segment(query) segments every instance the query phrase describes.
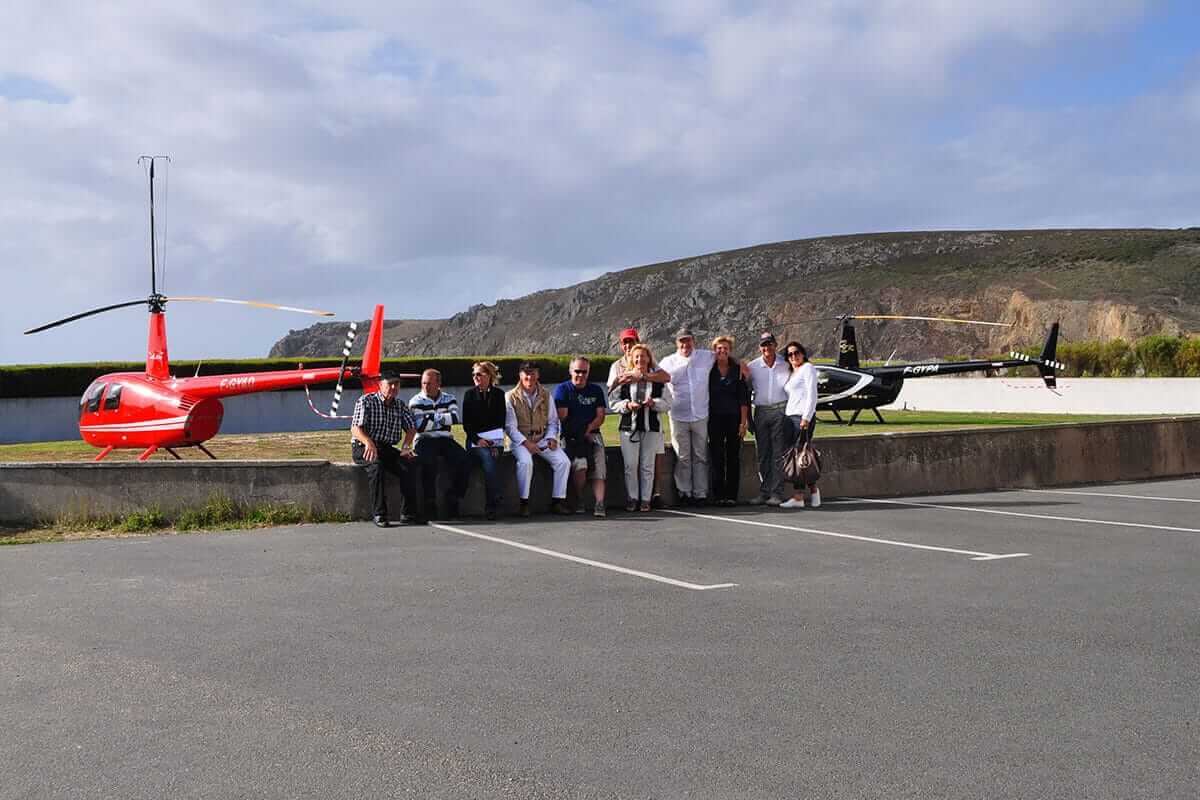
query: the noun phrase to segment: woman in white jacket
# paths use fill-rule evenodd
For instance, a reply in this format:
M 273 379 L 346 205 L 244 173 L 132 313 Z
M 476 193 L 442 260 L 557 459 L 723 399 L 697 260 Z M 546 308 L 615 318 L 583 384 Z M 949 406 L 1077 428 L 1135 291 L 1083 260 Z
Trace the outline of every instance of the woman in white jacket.
M 619 430 L 626 485 L 626 511 L 650 511 L 655 479 L 655 457 L 662 446 L 663 436 L 661 414 L 670 409 L 673 396 L 670 383 L 641 380 L 617 385 L 610 394 L 610 402 L 614 412 L 620 415 Z M 628 357 L 634 369 L 645 375 L 653 370 L 655 363 L 650 349 L 645 344 L 637 344 L 629 352 Z
M 815 414 L 818 396 L 816 368 L 808 361 L 806 349 L 794 340 L 785 346 L 785 356 L 791 372 L 784 389 L 787 396 L 786 414 L 791 421 L 798 445 L 811 440 L 817 420 Z M 799 509 L 805 506 L 803 484 L 795 483 L 792 498 L 782 503 L 780 508 Z M 810 494 L 810 506 L 815 508 L 821 505 L 820 490 L 813 484 L 807 487 Z

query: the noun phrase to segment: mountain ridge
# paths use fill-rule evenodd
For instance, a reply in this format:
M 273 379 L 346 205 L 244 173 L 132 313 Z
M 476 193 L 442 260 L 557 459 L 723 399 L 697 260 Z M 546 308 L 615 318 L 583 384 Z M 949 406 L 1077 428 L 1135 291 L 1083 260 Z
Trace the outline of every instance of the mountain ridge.
M 1008 231 L 939 231 L 854 234 L 770 243 L 628 268 L 566 287 L 545 289 L 520 298 L 477 304 L 444 320 L 393 320 L 385 328 L 385 355 L 459 355 L 529 353 L 614 352 L 618 330 L 633 325 L 660 356 L 673 349 L 673 332 L 688 324 L 702 341 L 724 332 L 736 337 L 738 355 L 752 355 L 759 330 L 771 329 L 781 338 L 797 338 L 822 357 L 835 353 L 837 323 L 828 319 L 844 313 L 962 317 L 1011 323 L 1009 328 L 886 322 L 859 325 L 860 350 L 868 357 L 911 359 L 999 352 L 1040 341 L 1052 321 L 1061 320 L 1066 339 L 1132 339 L 1152 333 L 1180 334 L 1200 330 L 1200 229 L 1059 229 Z M 284 336 L 269 355 L 289 357 L 340 354 L 346 323 L 324 323 Z

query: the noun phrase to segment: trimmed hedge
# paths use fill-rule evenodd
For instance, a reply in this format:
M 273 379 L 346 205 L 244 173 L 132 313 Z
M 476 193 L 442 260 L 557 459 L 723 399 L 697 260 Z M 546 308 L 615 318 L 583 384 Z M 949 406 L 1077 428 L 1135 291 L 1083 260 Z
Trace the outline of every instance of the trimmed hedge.
M 81 394 L 93 380 L 102 375 L 115 372 L 140 372 L 144 370 L 144 362 L 98 362 L 67 364 L 0 366 L 0 398 L 23 398 L 76 396 Z M 477 360 L 491 360 L 500 367 L 502 386 L 515 385 L 519 365 L 526 360 L 540 364 L 542 382 L 549 384 L 567 380 L 570 355 L 530 355 L 525 356 L 459 357 L 411 357 L 383 360 L 383 368 L 406 373 L 417 373 L 432 367 L 441 371 L 444 385 L 471 386 L 471 366 Z M 172 362 L 171 368 L 174 375 L 184 377 L 194 375 L 199 364 L 201 375 L 293 369 L 301 362 L 306 367 L 337 367 L 341 362 L 340 358 L 218 360 L 199 362 L 193 360 Z M 616 359 L 613 355 L 591 355 L 593 375 L 605 381 L 611 363 Z M 405 385 L 417 385 L 417 379 L 406 379 Z M 357 365 L 358 360 L 351 360 L 351 366 Z

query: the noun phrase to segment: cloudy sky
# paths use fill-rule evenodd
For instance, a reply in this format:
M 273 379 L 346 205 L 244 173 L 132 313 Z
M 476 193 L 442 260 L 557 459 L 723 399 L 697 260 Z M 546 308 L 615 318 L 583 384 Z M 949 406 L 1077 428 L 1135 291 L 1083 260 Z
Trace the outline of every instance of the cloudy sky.
M 0 312 L 0 364 L 145 357 L 145 311 L 126 309 L 25 338 L 23 329 L 88 308 L 143 297 L 149 291 L 147 189 L 138 155 L 168 153 L 174 161 L 159 192 L 167 293 L 219 295 L 329 308 L 341 319 L 362 319 L 382 301 L 391 317 L 435 317 L 629 266 L 776 240 L 880 230 L 1200 225 L 1200 10 L 1194 0 L 828 0 L 778 3 L 749 0 L 428 3 L 345 0 L 330 7 L 279 0 L 159 4 L 18 2 L 6 4 L 0 42 L 0 263 L 5 290 Z M 180 303 L 170 307 L 172 357 L 256 356 L 309 318 L 275 312 Z

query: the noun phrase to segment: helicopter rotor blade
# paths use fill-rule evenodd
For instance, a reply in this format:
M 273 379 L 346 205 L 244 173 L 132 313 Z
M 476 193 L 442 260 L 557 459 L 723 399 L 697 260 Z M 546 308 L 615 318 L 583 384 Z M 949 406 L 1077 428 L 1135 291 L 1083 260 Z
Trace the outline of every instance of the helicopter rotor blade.
M 1013 323 L 1004 323 L 953 318 L 934 317 L 903 315 L 867 315 L 851 315 L 850 318 L 855 319 L 898 320 L 914 320 L 979 325 L 1001 327 L 1012 327 Z
M 165 299 L 169 301 L 190 301 L 234 304 L 301 313 L 322 316 L 335 316 L 335 312 L 302 308 L 263 302 L 222 298 L 197 296 L 172 296 Z
M 143 305 L 147 303 L 147 299 L 136 300 L 120 303 L 94 309 L 70 316 L 47 324 L 24 331 L 25 335 L 31 334 L 43 331 L 90 316 L 117 309 L 139 305 Z

